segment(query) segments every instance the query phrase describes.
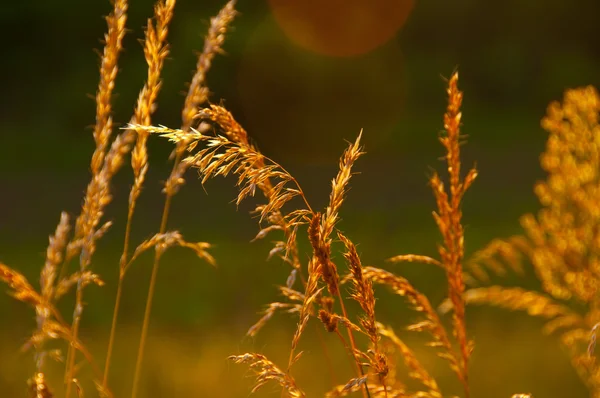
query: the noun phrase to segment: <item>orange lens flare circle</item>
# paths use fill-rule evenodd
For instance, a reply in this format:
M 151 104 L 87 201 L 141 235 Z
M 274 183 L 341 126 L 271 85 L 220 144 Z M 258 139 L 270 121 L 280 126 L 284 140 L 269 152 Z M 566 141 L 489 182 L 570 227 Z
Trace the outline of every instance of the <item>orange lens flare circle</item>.
M 289 160 L 317 162 L 338 158 L 344 140 L 353 142 L 362 127 L 365 131 L 364 143 L 371 151 L 386 143 L 400 120 L 404 103 L 406 87 L 402 52 L 397 42 L 391 41 L 376 50 L 358 57 L 331 57 L 310 52 L 293 44 L 282 35 L 276 21 L 271 16 L 261 24 L 249 38 L 238 69 L 237 84 L 244 124 L 264 152 Z
M 414 0 L 267 0 L 277 23 L 291 41 L 308 50 L 324 55 L 340 57 L 349 57 L 367 53 L 382 45 L 391 39 L 405 23 L 414 6 Z

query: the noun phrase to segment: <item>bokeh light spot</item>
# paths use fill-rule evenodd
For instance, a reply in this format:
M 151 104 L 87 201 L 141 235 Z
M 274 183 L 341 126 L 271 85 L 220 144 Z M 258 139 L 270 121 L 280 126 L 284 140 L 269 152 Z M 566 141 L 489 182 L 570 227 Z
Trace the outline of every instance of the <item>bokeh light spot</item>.
M 360 130 L 364 127 L 364 142 L 370 150 L 386 142 L 401 116 L 404 101 L 405 89 L 402 53 L 397 43 L 392 41 L 372 52 L 359 57 L 345 58 L 329 57 L 306 51 L 292 44 L 283 36 L 272 18 L 267 18 L 249 39 L 241 61 L 238 77 L 239 94 L 245 125 L 252 136 L 256 138 L 261 150 L 271 155 L 304 162 L 337 159 L 345 145 L 344 140 L 354 141 Z
M 405 23 L 414 6 L 414 0 L 268 0 L 276 20 L 289 39 L 304 48 L 324 55 L 348 57 L 367 53 L 390 40 Z

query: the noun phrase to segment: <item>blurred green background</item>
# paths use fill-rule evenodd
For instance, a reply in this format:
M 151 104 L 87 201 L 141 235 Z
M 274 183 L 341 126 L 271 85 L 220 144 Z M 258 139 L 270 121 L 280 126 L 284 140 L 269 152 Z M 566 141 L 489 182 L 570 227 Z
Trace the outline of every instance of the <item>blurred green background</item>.
M 339 226 L 358 245 L 365 264 L 387 267 L 407 277 L 437 305 L 445 295 L 443 274 L 428 265 L 389 266 L 383 260 L 401 252 L 434 255 L 439 238 L 431 214 L 435 204 L 426 180 L 434 168 L 441 170 L 443 151 L 437 140 L 446 103 L 444 79 L 457 67 L 464 92 L 463 131 L 469 137 L 462 154 L 465 168 L 475 163 L 481 174 L 463 202 L 467 252 L 471 253 L 493 238 L 519 233 L 518 216 L 539 208 L 531 186 L 544 175 L 537 164 L 546 136 L 538 125 L 548 103 L 560 99 L 565 88 L 591 84 L 600 87 L 600 45 L 597 32 L 600 4 L 597 0 L 495 1 L 473 0 L 269 1 L 242 1 L 237 6 L 240 13 L 227 36 L 226 55 L 217 57 L 208 76 L 212 103 L 223 103 L 246 128 L 257 146 L 268 156 L 284 165 L 301 183 L 314 209 L 326 206 L 339 155 L 363 128 L 366 155 L 359 160 Z M 0 113 L 0 259 L 36 282 L 44 261 L 45 247 L 63 209 L 76 217 L 89 176 L 89 160 L 94 147 L 90 126 L 95 122 L 93 96 L 98 79 L 98 58 L 94 53 L 105 30 L 104 16 L 110 11 L 109 1 L 31 0 L 0 5 L 0 29 L 4 39 L 0 69 L 3 99 Z M 260 351 L 282 365 L 286 363 L 296 318 L 277 316 L 255 340 L 243 337 L 265 304 L 279 299 L 275 286 L 284 282 L 289 270 L 281 261 L 265 261 L 272 240 L 250 243 L 259 226 L 249 213 L 256 201 L 250 200 L 236 209 L 234 179 L 211 180 L 203 189 L 192 171 L 184 188 L 175 199 L 169 228 L 179 230 L 191 241 L 210 241 L 219 266 L 215 270 L 181 249 L 165 255 L 160 271 L 144 371 L 143 390 L 147 397 L 246 397 L 252 381 L 245 367 L 227 363 L 227 354 Z M 555 340 L 540 333 L 541 321 L 488 308 L 471 308 L 468 314 L 471 335 L 477 343 L 472 363 L 472 385 L 474 397 L 507 397 L 516 392 L 531 392 L 536 397 L 584 397 L 587 393 Z M 212 0 L 178 1 L 170 32 L 171 56 L 164 69 L 164 85 L 153 123 L 178 127 L 185 86 L 191 78 L 208 23 L 225 2 Z M 87 290 L 82 334 L 102 363 L 118 272 L 131 172 L 126 166 L 114 180 L 115 200 L 106 215 L 115 225 L 101 242 L 93 266 L 108 285 Z M 33 360 L 18 349 L 35 325 L 33 311 L 6 296 L 0 299 L 0 397 L 26 397 L 25 380 L 33 371 Z M 141 257 L 128 274 L 112 377 L 118 396 L 128 396 L 151 265 L 151 255 Z M 115 121 L 128 122 L 146 71 L 140 44 L 146 19 L 153 13 L 151 0 L 131 1 L 115 101 Z M 155 137 L 150 140 L 150 174 L 138 206 L 133 229 L 133 241 L 138 243 L 158 230 L 163 203 L 162 184 L 170 169 L 170 143 Z M 333 379 L 343 384 L 352 372 L 335 340 L 327 344 L 336 356 L 334 377 L 325 368 L 319 338 L 329 339 L 317 324 L 311 326 L 301 347 L 307 351 L 295 370 L 300 384 L 312 396 L 320 396 Z M 423 339 L 400 330 L 415 318 L 403 301 L 381 289 L 377 305 L 379 320 L 396 326 L 439 379 L 446 394 L 460 393 L 445 363 L 422 346 Z M 530 272 L 530 278 L 509 277 L 499 283 L 538 287 Z M 264 396 L 279 396 L 278 388 L 265 387 Z M 70 296 L 62 303 L 66 315 L 72 311 Z

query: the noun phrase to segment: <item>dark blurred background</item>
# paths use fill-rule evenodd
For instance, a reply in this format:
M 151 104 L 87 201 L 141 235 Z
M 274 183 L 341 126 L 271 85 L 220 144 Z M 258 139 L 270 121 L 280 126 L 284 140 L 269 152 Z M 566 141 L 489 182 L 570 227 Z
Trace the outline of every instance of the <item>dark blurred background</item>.
M 389 266 L 383 260 L 399 253 L 435 254 L 438 237 L 431 214 L 435 204 L 426 180 L 433 169 L 442 170 L 442 148 L 437 140 L 446 103 L 445 80 L 457 68 L 460 72 L 460 86 L 464 91 L 463 132 L 469 136 L 462 152 L 465 169 L 475 163 L 481 174 L 463 202 L 467 252 L 471 253 L 492 239 L 520 233 L 519 216 L 539 208 L 531 186 L 544 176 L 537 162 L 547 136 L 538 124 L 549 102 L 560 99 L 565 88 L 600 84 L 600 44 L 597 32 L 600 4 L 597 0 L 495 1 L 370 0 L 239 1 L 239 14 L 228 34 L 223 57 L 218 55 L 208 76 L 212 103 L 224 104 L 246 128 L 257 146 L 268 156 L 284 165 L 303 186 L 313 207 L 325 207 L 340 153 L 362 128 L 367 155 L 359 160 L 339 226 L 358 245 L 365 264 L 387 267 L 409 278 L 437 304 L 445 295 L 443 274 L 425 265 Z M 45 248 L 63 210 L 77 216 L 89 176 L 89 160 L 94 147 L 91 131 L 99 64 L 97 55 L 110 7 L 109 1 L 32 0 L 0 4 L 2 100 L 0 115 L 0 259 L 36 282 L 44 260 Z M 283 283 L 290 269 L 279 261 L 265 262 L 273 238 L 250 244 L 259 227 L 248 211 L 257 203 L 251 199 L 236 210 L 234 179 L 218 179 L 201 186 L 191 171 L 186 185 L 174 202 L 169 228 L 180 230 L 191 241 L 211 241 L 219 265 L 216 269 L 177 249 L 164 257 L 153 312 L 144 381 L 146 397 L 192 396 L 211 397 L 247 396 L 251 381 L 245 368 L 227 364 L 226 355 L 252 350 L 261 352 L 285 365 L 296 318 L 280 315 L 254 340 L 243 337 L 265 303 L 278 300 L 275 285 Z M 537 397 L 587 396 L 556 339 L 541 335 L 539 321 L 493 309 L 472 308 L 467 314 L 477 346 L 472 364 L 473 397 L 507 397 L 516 392 L 532 392 Z M 209 21 L 225 2 L 209 0 L 178 1 L 170 32 L 171 56 L 163 71 L 164 85 L 153 123 L 178 127 L 186 84 L 191 78 Z M 87 290 L 83 325 L 84 337 L 102 362 L 112 311 L 131 175 L 126 166 L 114 180 L 115 200 L 105 217 L 115 221 L 110 233 L 101 242 L 93 266 L 108 285 Z M 0 397 L 26 397 L 24 380 L 34 371 L 32 357 L 17 350 L 34 326 L 32 310 L 6 296 L 0 299 Z M 121 397 L 128 395 L 151 265 L 151 254 L 139 259 L 128 275 L 112 379 Z M 146 67 L 139 42 L 153 5 L 150 0 L 131 1 L 115 101 L 115 120 L 122 124 L 130 119 L 137 94 L 145 79 Z M 161 186 L 170 169 L 170 143 L 156 137 L 150 140 L 150 173 L 135 216 L 133 240 L 138 243 L 158 230 L 163 201 Z M 415 318 L 402 300 L 382 290 L 377 304 L 381 321 L 397 326 L 442 383 L 445 394 L 460 393 L 445 364 L 422 346 L 423 340 L 400 329 Z M 328 339 L 316 324 L 307 336 L 303 348 L 307 350 L 296 371 L 309 396 L 320 396 L 331 381 L 326 371 L 315 370 L 323 361 L 318 336 Z M 495 282 L 537 288 L 531 273 L 528 278 L 510 277 Z M 351 373 L 342 353 L 336 381 L 343 384 Z M 264 396 L 278 396 L 278 389 L 266 387 Z M 70 314 L 72 297 L 63 303 L 66 315 Z

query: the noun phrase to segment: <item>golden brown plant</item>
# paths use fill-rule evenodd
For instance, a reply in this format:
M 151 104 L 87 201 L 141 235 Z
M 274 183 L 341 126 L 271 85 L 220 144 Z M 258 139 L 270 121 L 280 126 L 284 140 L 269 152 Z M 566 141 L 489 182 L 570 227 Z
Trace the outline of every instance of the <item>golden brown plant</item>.
M 344 384 L 335 386 L 324 396 L 339 397 L 361 392 L 364 397 L 442 398 L 441 387 L 417 356 L 392 329 L 377 321 L 374 284 L 384 285 L 405 299 L 422 318 L 408 326 L 409 330 L 427 332 L 439 356 L 447 360 L 463 386 L 465 398 L 470 395 L 468 373 L 472 345 L 466 333 L 465 304 L 490 304 L 547 319 L 546 333 L 560 332 L 561 343 L 568 349 L 575 366 L 596 397 L 600 397 L 600 370 L 595 359 L 596 334 L 600 323 L 600 210 L 597 199 L 600 192 L 600 98 L 593 88 L 566 91 L 564 104 L 552 104 L 542 124 L 550 133 L 547 149 L 540 161 L 550 176 L 535 187 L 543 209 L 536 215 L 525 215 L 521 221 L 527 235 L 494 241 L 465 261 L 461 201 L 478 174 L 473 168 L 462 178 L 460 153 L 462 92 L 458 88 L 457 72 L 448 81 L 448 103 L 440 142 L 444 147 L 449 183 L 445 184 L 436 172 L 429 180 L 438 206 L 433 216 L 443 240 L 438 246 L 439 258 L 412 254 L 393 256 L 388 262 L 416 262 L 435 265 L 445 271 L 449 295 L 440 310 L 453 313 L 451 334 L 428 299 L 405 278 L 376 267 L 364 267 L 355 244 L 336 228 L 355 162 L 362 154 L 362 131 L 343 153 L 325 210 L 314 211 L 299 183 L 282 165 L 263 155 L 250 141 L 247 132 L 223 106 L 211 105 L 199 110 L 208 100 L 206 77 L 216 54 L 222 52 L 225 34 L 236 13 L 234 0 L 230 0 L 212 21 L 183 105 L 181 129 L 150 126 L 161 86 L 161 71 L 170 50 L 166 40 L 176 0 L 158 0 L 145 30 L 144 53 L 148 67 L 147 77 L 128 125 L 113 138 L 112 100 L 128 9 L 127 0 L 114 0 L 101 60 L 100 77 L 96 98 L 95 148 L 91 160 L 91 176 L 80 213 L 72 227 L 68 214 L 62 213 L 54 235 L 50 237 L 38 292 L 22 274 L 0 262 L 0 280 L 8 284 L 11 296 L 36 310 L 36 328 L 22 348 L 35 348 L 36 372 L 30 383 L 30 397 L 52 398 L 45 371 L 45 357 L 58 358 L 61 350 L 48 350 L 47 341 L 61 339 L 69 344 L 65 370 L 66 398 L 74 389 L 83 397 L 76 361 L 79 352 L 91 367 L 101 395 L 112 396 L 108 382 L 124 277 L 131 264 L 145 251 L 155 250 L 133 379 L 132 397 L 138 397 L 148 327 L 161 256 L 167 248 L 178 246 L 193 250 L 197 256 L 214 265 L 207 242 L 187 242 L 178 231 L 166 229 L 172 200 L 184 181 L 184 174 L 191 166 L 198 170 L 202 183 L 216 176 L 235 175 L 239 189 L 236 204 L 260 191 L 266 201 L 256 206 L 260 229 L 255 239 L 260 239 L 277 230 L 284 235 L 269 252 L 269 258 L 277 256 L 293 268 L 285 284 L 278 287 L 283 301 L 269 303 L 258 322 L 247 331 L 253 337 L 278 311 L 299 315 L 285 371 L 260 353 L 249 353 L 228 357 L 236 363 L 247 363 L 257 376 L 253 393 L 272 380 L 282 387 L 282 396 L 305 397 L 290 372 L 303 353 L 298 347 L 311 318 L 337 337 L 346 350 L 356 374 Z M 105 365 L 102 373 L 79 336 L 85 286 L 104 283 L 90 268 L 97 244 L 112 225 L 103 220 L 105 208 L 112 201 L 111 182 L 130 152 L 133 175 L 114 311 Z M 149 170 L 147 143 L 150 133 L 159 133 L 175 143 L 173 168 L 162 190 L 166 195 L 159 231 L 131 249 L 130 237 L 134 212 Z M 465 291 L 466 281 L 490 281 L 489 271 L 502 276 L 505 262 L 516 272 L 522 274 L 522 255 L 530 259 L 546 294 L 517 288 L 479 287 Z M 57 310 L 56 302 L 75 287 L 75 306 L 71 327 Z M 420 383 L 416 391 L 410 391 L 397 379 L 396 351 L 408 370 L 408 376 Z M 344 247 L 342 254 L 348 268 L 344 278 L 332 248 L 334 231 Z M 362 309 L 358 318 L 347 312 L 343 290 L 346 283 L 350 284 L 349 295 Z M 297 237 L 305 229 L 311 251 L 305 264 L 301 260 Z M 68 265 L 79 256 L 79 270 L 69 273 Z M 526 398 L 530 394 L 515 394 L 512 398 Z M 297 277 L 303 287 L 295 288 Z
M 155 247 L 158 257 L 168 247 L 179 246 L 191 249 L 200 257 L 214 265 L 214 260 L 207 250 L 210 246 L 203 242 L 189 243 L 177 232 L 166 232 L 166 211 L 160 232 L 139 245 L 129 257 L 129 238 L 136 202 L 141 192 L 148 166 L 147 142 L 148 134 L 143 131 L 123 130 L 111 141 L 113 125 L 111 104 L 127 17 L 128 2 L 124 0 L 114 0 L 112 13 L 106 18 L 108 30 L 105 36 L 105 46 L 101 56 L 100 79 L 96 96 L 96 121 L 93 132 L 95 147 L 91 162 L 91 179 L 86 191 L 81 212 L 75 222 L 73 234 L 69 237 L 71 227 L 68 215 L 63 213 L 54 235 L 50 239 L 45 263 L 40 276 L 40 294 L 19 273 L 0 263 L 0 279 L 11 285 L 13 297 L 32 305 L 36 311 L 37 328 L 23 348 L 35 347 L 37 373 L 34 379 L 39 395 L 45 382 L 42 370 L 45 356 L 60 357 L 60 350 L 47 351 L 43 346 L 47 340 L 59 338 L 69 342 L 65 373 L 66 397 L 71 396 L 73 382 L 81 393 L 75 377 L 79 367 L 75 362 L 78 350 L 92 366 L 96 378 L 103 381 L 97 387 L 102 394 L 111 396 L 107 382 L 123 278 L 128 267 L 144 251 Z M 124 157 L 132 151 L 131 163 L 134 174 L 134 181 L 129 198 L 129 207 L 123 252 L 121 259 L 118 291 L 104 373 L 99 371 L 88 351 L 79 339 L 79 327 L 83 309 L 83 289 L 91 283 L 102 285 L 101 279 L 90 270 L 97 243 L 112 225 L 111 221 L 102 223 L 105 207 L 112 201 L 111 180 L 124 163 Z M 156 108 L 156 99 L 161 86 L 160 73 L 168 52 L 166 40 L 169 23 L 173 15 L 174 0 L 159 0 L 155 6 L 154 21 L 149 19 L 144 44 L 144 52 L 148 66 L 148 78 L 140 93 L 131 123 L 149 124 L 151 115 Z M 211 60 L 220 49 L 225 28 L 235 13 L 233 9 L 234 1 L 230 1 L 213 23 L 188 96 L 184 113 L 184 125 L 190 127 L 192 119 L 190 112 L 195 113 L 200 100 L 199 94 L 208 92 L 202 85 Z M 72 328 L 66 325 L 54 304 L 73 287 L 77 287 Z M 68 264 L 79 256 L 79 270 L 69 274 Z M 147 310 L 142 335 L 142 348 L 147 324 Z M 142 361 L 139 355 L 137 370 Z M 169 196 L 175 192 L 171 188 Z
M 449 177 L 449 186 L 448 190 L 436 172 L 430 179 L 430 184 L 433 190 L 437 205 L 437 211 L 432 213 L 443 239 L 443 245 L 438 245 L 440 260 L 420 255 L 409 254 L 392 257 L 387 261 L 396 262 L 419 262 L 441 266 L 445 271 L 448 284 L 448 297 L 453 309 L 453 334 L 459 346 L 459 355 L 455 352 L 449 339 L 435 312 L 423 296 L 419 293 L 406 281 L 384 271 L 373 269 L 371 272 L 376 281 L 391 285 L 395 292 L 407 296 L 417 310 L 426 312 L 427 322 L 410 326 L 414 330 L 428 330 L 434 336 L 434 345 L 442 347 L 444 352 L 438 354 L 449 360 L 451 367 L 457 375 L 463 386 L 466 398 L 469 396 L 468 373 L 468 363 L 473 344 L 468 340 L 466 332 L 465 309 L 463 294 L 465 287 L 463 267 L 464 247 L 464 231 L 461 223 L 462 217 L 461 202 L 464 194 L 476 178 L 478 172 L 473 167 L 462 180 L 461 175 L 460 142 L 462 138 L 460 129 L 462 116 L 461 109 L 463 94 L 458 88 L 458 75 L 456 71 L 448 81 L 448 104 L 444 119 L 444 133 L 439 138 L 446 151 L 446 160 Z
M 600 97 L 594 87 L 566 90 L 562 104 L 554 101 L 548 108 L 547 113 L 540 124 L 549 134 L 545 151 L 540 158 L 541 167 L 548 173 L 547 180 L 535 184 L 535 192 L 542 206 L 537 215 L 527 214 L 521 218 L 521 224 L 526 234 L 501 244 L 507 251 L 499 257 L 513 267 L 521 267 L 520 257 L 511 253 L 524 253 L 531 263 L 542 285 L 544 293 L 497 286 L 475 288 L 466 292 L 465 299 L 468 303 L 492 305 L 510 309 L 527 311 L 529 315 L 549 319 L 543 330 L 547 333 L 560 333 L 560 339 L 570 356 L 574 366 L 594 397 L 600 396 L 600 370 L 590 349 L 594 344 L 596 326 L 600 320 L 600 228 L 600 209 L 598 198 L 600 191 Z M 486 249 L 494 255 L 494 247 L 500 241 L 495 241 Z M 475 276 L 487 282 L 487 277 L 474 272 Z M 501 263 L 497 262 L 495 267 L 502 271 Z

